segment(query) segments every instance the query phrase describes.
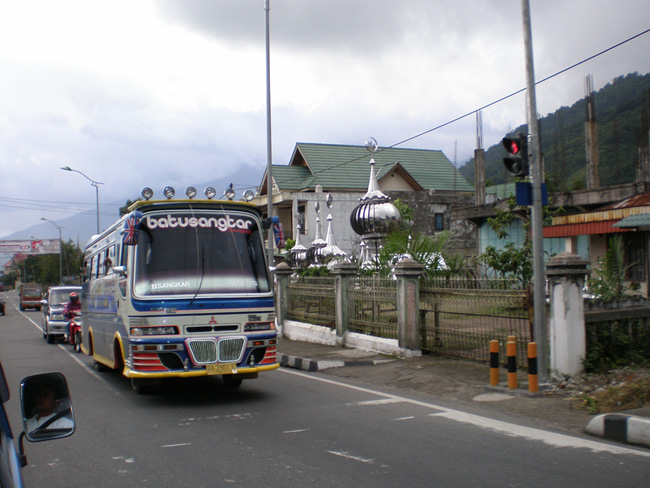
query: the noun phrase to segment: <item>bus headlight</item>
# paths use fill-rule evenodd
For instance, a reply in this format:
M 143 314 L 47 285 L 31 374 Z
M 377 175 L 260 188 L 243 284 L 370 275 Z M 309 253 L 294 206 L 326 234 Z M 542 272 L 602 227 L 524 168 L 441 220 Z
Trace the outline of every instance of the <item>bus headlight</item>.
M 275 325 L 271 322 L 249 322 L 244 325 L 244 332 L 249 332 L 269 330 L 273 330 Z
M 139 336 L 162 335 L 178 335 L 178 328 L 175 326 L 156 326 L 152 327 L 130 327 L 130 336 Z

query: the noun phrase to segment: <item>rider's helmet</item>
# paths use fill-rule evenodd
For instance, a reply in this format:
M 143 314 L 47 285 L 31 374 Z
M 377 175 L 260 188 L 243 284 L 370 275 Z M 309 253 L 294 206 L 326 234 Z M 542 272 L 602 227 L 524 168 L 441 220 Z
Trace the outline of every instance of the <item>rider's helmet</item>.
M 69 295 L 69 300 L 74 303 L 75 302 L 78 300 L 78 296 L 76 292 L 71 292 Z

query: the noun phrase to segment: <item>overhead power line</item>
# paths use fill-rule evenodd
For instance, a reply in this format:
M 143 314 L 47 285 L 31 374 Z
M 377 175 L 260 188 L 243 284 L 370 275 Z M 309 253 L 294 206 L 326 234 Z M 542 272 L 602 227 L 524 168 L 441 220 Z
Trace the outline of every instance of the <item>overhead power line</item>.
M 498 99 L 430 129 L 426 130 L 415 135 L 386 147 L 378 148 L 375 155 L 387 149 L 391 149 L 435 131 L 445 127 L 492 106 L 502 102 L 514 96 L 526 91 L 526 86 Z M 535 83 L 536 86 L 596 58 L 625 44 L 650 32 L 650 28 L 639 33 L 606 49 L 580 61 L 540 80 Z M 360 160 L 366 158 L 364 157 L 355 158 L 338 164 L 316 172 L 315 171 L 314 175 L 335 169 Z M 296 180 L 300 177 L 288 178 L 286 181 Z

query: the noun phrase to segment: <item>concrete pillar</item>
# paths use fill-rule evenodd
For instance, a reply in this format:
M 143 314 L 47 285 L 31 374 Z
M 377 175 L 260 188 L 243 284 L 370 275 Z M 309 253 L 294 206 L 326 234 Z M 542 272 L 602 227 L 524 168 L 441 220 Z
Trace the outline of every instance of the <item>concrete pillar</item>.
M 276 303 L 275 303 L 277 322 L 280 326 L 286 321 L 289 303 L 288 284 L 293 271 L 287 263 L 283 262 L 278 264 L 274 273 L 277 280 L 276 293 Z
M 419 279 L 424 273 L 425 267 L 419 263 L 409 258 L 400 260 L 395 266 L 394 271 L 397 280 L 397 303 L 398 325 L 398 344 L 400 348 L 414 351 L 419 354 L 421 345 L 419 332 L 420 320 Z
M 348 291 L 353 282 L 358 268 L 348 260 L 341 260 L 332 268 L 331 272 L 335 277 L 336 314 L 336 329 L 337 343 L 343 345 L 345 334 L 347 332 L 349 323 L 349 311 L 350 309 Z
M 586 354 L 586 335 L 584 315 L 584 305 L 582 293 L 585 277 L 588 273 L 587 266 L 588 262 L 579 256 L 568 252 L 564 252 L 552 258 L 546 266 L 546 273 L 550 283 L 551 312 L 550 331 L 550 363 L 551 375 L 555 377 L 562 377 L 578 375 L 584 371 L 582 361 Z

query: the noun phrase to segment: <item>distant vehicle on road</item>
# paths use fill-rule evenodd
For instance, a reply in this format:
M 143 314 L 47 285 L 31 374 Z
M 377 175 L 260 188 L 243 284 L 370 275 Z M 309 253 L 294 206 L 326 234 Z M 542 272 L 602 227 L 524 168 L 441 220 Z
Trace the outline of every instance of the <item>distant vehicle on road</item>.
M 20 303 L 19 307 L 21 311 L 31 308 L 37 310 L 41 309 L 42 288 L 40 284 L 34 283 L 21 283 L 19 291 Z
M 0 314 L 4 316 L 5 314 L 5 303 L 3 298 L 1 296 L 0 299 Z
M 81 286 L 54 286 L 49 288 L 45 295 L 41 301 L 41 308 L 42 314 L 41 325 L 43 333 L 43 337 L 49 343 L 54 343 L 57 338 L 61 338 L 68 332 L 68 321 L 63 315 L 63 310 L 69 299 L 70 292 L 74 292 L 81 296 Z

